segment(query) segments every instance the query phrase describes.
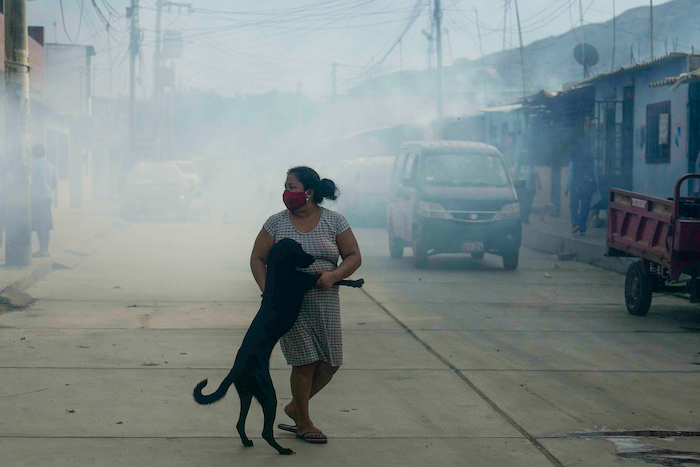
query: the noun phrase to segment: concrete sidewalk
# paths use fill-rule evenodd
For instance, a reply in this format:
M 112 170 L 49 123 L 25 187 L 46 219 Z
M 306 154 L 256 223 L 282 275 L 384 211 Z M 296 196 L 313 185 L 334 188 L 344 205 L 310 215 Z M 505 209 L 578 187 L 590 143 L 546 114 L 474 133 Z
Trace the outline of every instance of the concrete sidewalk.
M 570 219 L 566 217 L 554 217 L 547 215 L 541 218 L 535 215 L 530 215 L 530 224 L 523 224 L 523 245 L 536 250 L 557 255 L 562 259 L 571 259 L 625 274 L 630 264 L 637 260 L 633 258 L 609 258 L 605 256 L 607 226 L 605 225 L 601 228 L 589 227 L 585 235 L 573 234 Z
M 127 224 L 118 219 L 115 207 L 111 205 L 95 205 L 81 210 L 53 210 L 54 229 L 51 233 L 49 248 L 51 256 L 47 258 L 32 258 L 30 265 L 25 267 L 5 266 L 5 244 L 0 250 L 0 309 L 21 307 L 27 304 L 28 297 L 21 293 L 56 269 L 70 269 L 78 265 L 88 256 L 97 250 L 100 239 L 106 237 L 112 230 L 122 228 Z M 32 232 L 32 254 L 39 250 L 38 241 L 36 234 Z

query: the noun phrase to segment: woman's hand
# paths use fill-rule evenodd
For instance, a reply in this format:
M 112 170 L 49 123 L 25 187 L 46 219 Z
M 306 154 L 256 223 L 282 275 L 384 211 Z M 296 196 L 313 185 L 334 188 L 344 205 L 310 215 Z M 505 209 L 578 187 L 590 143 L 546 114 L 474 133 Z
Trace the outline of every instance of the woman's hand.
M 335 282 L 339 280 L 333 272 L 323 271 L 320 274 L 320 276 L 315 284 L 315 287 L 323 290 L 328 289 L 333 286 Z

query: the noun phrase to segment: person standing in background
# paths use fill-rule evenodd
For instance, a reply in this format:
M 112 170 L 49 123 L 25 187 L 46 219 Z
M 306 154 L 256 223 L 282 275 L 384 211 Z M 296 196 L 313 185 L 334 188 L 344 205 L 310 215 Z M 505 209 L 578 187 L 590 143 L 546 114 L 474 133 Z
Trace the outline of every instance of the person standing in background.
M 533 204 L 536 193 L 541 190 L 541 180 L 538 172 L 527 153 L 523 152 L 519 159 L 514 178 L 519 179 L 523 179 L 527 182 L 525 188 L 517 191 L 520 207 L 521 222 L 529 225 L 529 216 L 532 211 Z
M 53 228 L 53 222 L 51 209 L 52 205 L 53 192 L 56 188 L 58 183 L 53 165 L 46 160 L 45 149 L 42 144 L 37 144 L 32 147 L 31 181 L 31 210 L 32 230 L 37 232 L 39 243 L 39 251 L 33 254 L 32 257 L 50 257 L 48 248 L 49 244 L 50 232 Z
M 587 229 L 587 222 L 593 195 L 598 189 L 599 183 L 598 175 L 592 157 L 584 152 L 578 152 L 571 160 L 569 167 L 565 190 L 565 195 L 570 197 L 570 206 L 572 230 L 572 234 L 579 233 L 584 236 Z

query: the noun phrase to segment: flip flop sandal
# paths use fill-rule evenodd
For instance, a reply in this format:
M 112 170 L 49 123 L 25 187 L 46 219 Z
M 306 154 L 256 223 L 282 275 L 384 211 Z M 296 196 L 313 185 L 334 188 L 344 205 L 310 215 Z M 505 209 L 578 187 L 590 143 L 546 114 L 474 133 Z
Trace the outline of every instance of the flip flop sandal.
M 316 438 L 308 437 L 308 435 L 317 434 L 321 434 L 323 433 L 319 431 L 317 432 L 309 432 L 305 433 L 302 435 L 297 434 L 296 436 L 297 438 L 312 444 L 326 444 L 328 440 L 327 437 L 320 438 Z
M 278 428 L 282 430 L 290 432 L 295 433 L 297 432 L 297 428 L 296 425 L 280 424 L 278 424 Z

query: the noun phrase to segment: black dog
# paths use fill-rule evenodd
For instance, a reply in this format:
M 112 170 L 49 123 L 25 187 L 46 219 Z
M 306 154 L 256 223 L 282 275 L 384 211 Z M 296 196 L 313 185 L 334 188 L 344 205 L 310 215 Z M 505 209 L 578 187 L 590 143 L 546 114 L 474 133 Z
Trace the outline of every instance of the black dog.
M 297 319 L 305 292 L 315 284 L 319 276 L 302 272 L 295 269 L 309 267 L 314 261 L 314 257 L 304 252 L 297 241 L 284 238 L 273 246 L 268 254 L 265 288 L 261 307 L 246 334 L 239 350 L 233 367 L 218 389 L 213 394 L 206 396 L 201 393 L 208 380 L 201 381 L 194 390 L 194 398 L 197 403 L 204 405 L 213 403 L 224 397 L 231 384 L 234 384 L 239 395 L 241 404 L 239 421 L 236 426 L 244 446 L 253 446 L 253 442 L 245 435 L 245 421 L 254 396 L 262 406 L 264 414 L 264 425 L 262 437 L 281 454 L 293 454 L 292 449 L 285 449 L 276 442 L 273 435 L 273 427 L 276 415 L 277 398 L 269 370 L 270 355 L 275 345 L 281 337 L 291 329 Z

